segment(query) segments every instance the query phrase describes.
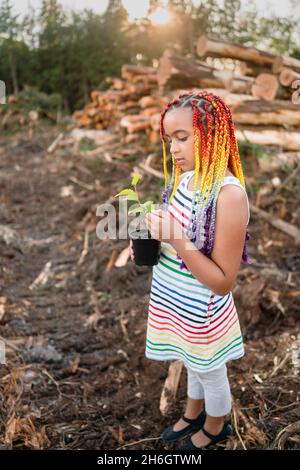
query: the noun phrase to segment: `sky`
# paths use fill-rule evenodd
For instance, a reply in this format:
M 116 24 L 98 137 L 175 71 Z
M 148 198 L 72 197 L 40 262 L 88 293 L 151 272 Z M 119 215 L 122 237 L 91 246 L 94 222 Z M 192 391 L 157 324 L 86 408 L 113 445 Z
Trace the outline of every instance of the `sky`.
M 296 14 L 296 7 L 293 8 L 293 0 L 255 0 L 259 12 L 262 14 L 266 12 L 269 14 L 273 13 L 277 16 L 287 16 Z M 85 8 L 91 9 L 97 13 L 103 13 L 107 6 L 109 0 L 60 0 L 60 2 L 64 7 L 79 11 Z M 149 0 L 122 0 L 123 5 L 127 9 L 129 16 L 129 20 L 132 21 L 146 15 L 149 2 Z M 23 14 L 26 13 L 29 2 L 36 10 L 41 4 L 41 0 L 11 0 L 14 6 L 15 12 Z M 193 0 L 195 4 L 201 3 L 201 0 Z M 246 5 L 248 0 L 242 0 L 242 4 Z M 294 5 L 299 4 L 299 0 L 294 1 Z

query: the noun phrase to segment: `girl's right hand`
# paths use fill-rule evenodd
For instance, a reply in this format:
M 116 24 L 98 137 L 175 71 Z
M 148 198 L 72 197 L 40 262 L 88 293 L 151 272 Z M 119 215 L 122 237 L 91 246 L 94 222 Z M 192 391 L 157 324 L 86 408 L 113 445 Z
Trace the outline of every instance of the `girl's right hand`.
M 129 249 L 131 261 L 135 262 L 134 261 L 134 255 L 132 240 L 130 240 Z

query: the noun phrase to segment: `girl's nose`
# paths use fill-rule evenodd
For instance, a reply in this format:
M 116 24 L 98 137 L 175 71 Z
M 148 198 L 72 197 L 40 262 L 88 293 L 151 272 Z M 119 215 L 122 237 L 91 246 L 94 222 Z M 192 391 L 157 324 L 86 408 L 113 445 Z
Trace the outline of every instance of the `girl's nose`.
M 172 142 L 171 141 L 170 148 L 171 153 L 176 153 L 176 145 Z

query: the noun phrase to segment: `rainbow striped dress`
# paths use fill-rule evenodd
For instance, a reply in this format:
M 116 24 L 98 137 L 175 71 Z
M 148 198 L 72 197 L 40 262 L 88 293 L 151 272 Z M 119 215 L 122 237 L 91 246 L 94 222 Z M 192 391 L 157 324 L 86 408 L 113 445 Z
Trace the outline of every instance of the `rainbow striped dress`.
M 169 243 L 161 242 L 161 252 L 158 264 L 153 266 L 147 324 L 145 357 L 155 360 L 182 360 L 186 366 L 196 371 L 210 371 L 219 367 L 228 361 L 241 358 L 244 354 L 244 348 L 240 325 L 232 293 L 230 292 L 224 296 L 218 295 L 197 280 L 188 269 L 180 269 L 180 261 L 177 257 L 177 253 Z M 194 172 L 193 170 L 185 173 L 168 207 L 169 213 L 186 227 L 191 212 L 192 192 L 188 188 L 188 183 Z M 225 176 L 221 185 L 232 184 L 240 186 L 247 193 L 237 178 L 233 176 Z M 249 202 L 247 197 L 249 215 Z

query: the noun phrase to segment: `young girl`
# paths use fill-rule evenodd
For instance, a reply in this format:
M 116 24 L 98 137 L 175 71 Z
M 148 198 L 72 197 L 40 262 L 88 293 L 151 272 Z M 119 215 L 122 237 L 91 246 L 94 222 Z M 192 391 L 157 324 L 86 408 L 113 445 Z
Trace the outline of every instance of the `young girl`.
M 161 196 L 166 210 L 156 210 L 146 215 L 146 223 L 152 237 L 161 240 L 161 252 L 159 262 L 153 268 L 148 317 L 146 345 L 146 357 L 155 360 L 182 360 L 187 370 L 187 402 L 184 414 L 174 425 L 166 428 L 162 436 L 167 443 L 192 433 L 184 450 L 201 449 L 225 439 L 232 433 L 232 428 L 224 419 L 231 410 L 231 395 L 226 366 L 227 361 L 241 358 L 244 354 L 243 342 L 237 313 L 231 291 L 241 262 L 250 263 L 246 251 L 246 242 L 250 237 L 247 227 L 249 220 L 249 203 L 230 109 L 221 98 L 205 90 L 200 92 L 189 91 L 168 104 L 161 116 L 160 133 L 163 145 L 163 165 L 165 177 L 165 190 Z M 169 142 L 172 159 L 172 175 L 170 181 L 167 169 L 167 141 Z M 134 254 L 131 248 L 132 260 Z

